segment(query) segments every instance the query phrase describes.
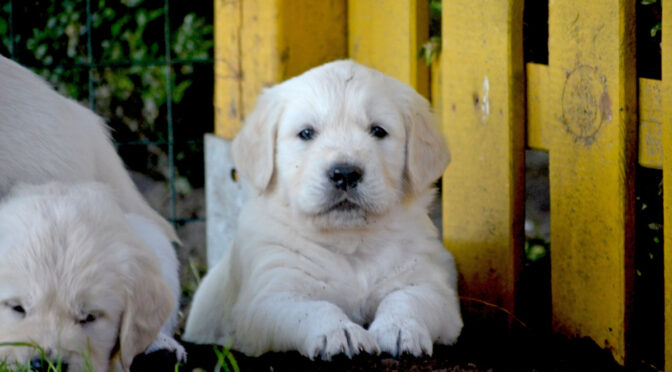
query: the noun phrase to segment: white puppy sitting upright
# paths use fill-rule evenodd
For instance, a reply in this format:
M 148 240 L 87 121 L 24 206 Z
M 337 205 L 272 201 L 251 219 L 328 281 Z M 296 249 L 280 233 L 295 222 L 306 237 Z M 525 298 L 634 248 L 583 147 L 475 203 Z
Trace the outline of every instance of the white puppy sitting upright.
M 456 272 L 452 255 L 444 249 L 426 212 L 433 195 L 431 186 L 449 163 L 449 155 L 441 134 L 436 130 L 428 102 L 406 84 L 350 61 L 337 61 L 318 67 L 265 91 L 233 145 L 234 164 L 255 189 L 241 213 L 237 234 L 231 249 L 204 279 L 194 299 L 183 339 L 196 342 L 225 344 L 253 356 L 269 351 L 297 350 L 307 357 L 327 359 L 342 352 L 349 356 L 364 352 L 431 354 L 433 343 L 453 344 L 463 328 L 456 289 Z

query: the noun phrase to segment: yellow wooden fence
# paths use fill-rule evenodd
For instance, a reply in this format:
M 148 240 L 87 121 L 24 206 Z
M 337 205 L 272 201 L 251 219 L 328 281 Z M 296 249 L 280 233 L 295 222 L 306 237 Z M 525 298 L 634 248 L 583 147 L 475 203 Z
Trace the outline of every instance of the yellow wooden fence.
M 454 252 L 460 273 L 460 295 L 479 298 L 515 312 L 515 299 L 523 245 L 524 197 L 524 152 L 527 147 L 550 152 L 552 329 L 571 336 L 587 336 L 611 351 L 618 362 L 627 361 L 631 300 L 634 278 L 634 171 L 637 161 L 645 167 L 662 168 L 665 175 L 672 173 L 672 78 L 672 38 L 672 22 L 663 23 L 663 81 L 637 79 L 635 59 L 635 0 L 557 1 L 549 2 L 549 65 L 524 63 L 522 46 L 523 0 L 443 0 L 441 61 L 432 66 L 432 75 L 417 57 L 419 46 L 429 36 L 427 1 L 416 0 L 215 0 L 216 25 L 215 72 L 216 135 L 232 139 L 261 89 L 331 60 L 348 57 L 380 70 L 414 86 L 422 94 L 430 96 L 440 116 L 453 159 L 443 178 L 443 234 L 445 245 Z M 665 223 L 665 371 L 672 370 L 672 224 Z M 664 200 L 672 201 L 672 182 L 664 183 Z M 672 4 L 663 7 L 663 21 L 672 19 Z M 672 216 L 672 202 L 664 204 L 664 217 Z

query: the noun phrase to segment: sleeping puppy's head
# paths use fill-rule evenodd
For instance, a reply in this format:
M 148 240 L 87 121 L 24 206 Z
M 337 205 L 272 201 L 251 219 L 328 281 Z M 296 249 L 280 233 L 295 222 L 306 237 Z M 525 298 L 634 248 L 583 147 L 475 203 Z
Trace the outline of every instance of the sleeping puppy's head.
M 413 197 L 423 192 L 442 174 L 450 159 L 443 137 L 436 127 L 429 103 L 409 86 L 395 79 L 351 61 L 338 61 L 323 65 L 264 91 L 233 145 L 233 155 L 236 166 L 258 192 L 272 196 L 321 229 L 333 229 L 364 226 L 370 218 L 385 214 L 408 197 Z
M 0 343 L 29 343 L 39 346 L 49 359 L 61 361 L 68 371 L 79 371 L 88 366 L 97 371 L 128 369 L 134 356 L 142 352 L 154 339 L 171 310 L 171 292 L 160 279 L 160 273 L 151 252 L 136 239 L 110 192 L 100 184 L 64 185 L 53 183 L 41 186 L 19 186 L 0 203 Z M 43 364 L 40 351 L 29 346 L 0 346 L 0 360 L 22 364 Z

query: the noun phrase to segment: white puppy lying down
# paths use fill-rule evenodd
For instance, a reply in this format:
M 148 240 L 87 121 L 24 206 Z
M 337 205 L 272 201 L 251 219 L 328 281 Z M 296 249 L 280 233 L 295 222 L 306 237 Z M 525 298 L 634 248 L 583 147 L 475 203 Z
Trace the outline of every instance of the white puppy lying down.
M 231 249 L 204 279 L 195 296 L 183 339 L 195 342 L 224 344 L 254 356 L 270 351 L 296 350 L 310 358 L 329 359 L 340 352 L 350 356 L 363 352 L 432 354 L 433 342 L 453 345 L 463 328 L 456 289 L 456 271 L 452 255 L 444 249 L 426 212 L 434 193 L 430 187 L 449 163 L 449 155 L 441 134 L 436 130 L 428 102 L 410 87 L 394 79 L 350 61 L 338 61 L 316 68 L 265 91 L 232 146 L 235 165 L 256 190 L 240 214 L 237 235 Z
M 133 219 L 129 220 L 142 239 L 146 234 L 161 235 L 161 241 L 177 242 L 178 238 L 172 226 L 148 205 L 136 188 L 126 171 L 110 140 L 108 131 L 101 118 L 75 101 L 59 95 L 42 79 L 27 69 L 0 55 L 0 200 L 4 197 L 16 183 L 40 184 L 55 181 L 71 184 L 97 181 L 108 185 L 115 196 L 114 200 L 124 213 L 138 216 L 143 220 Z M 148 350 L 165 349 L 174 350 L 181 359 L 185 356 L 184 350 L 171 336 L 177 321 L 178 303 L 180 293 L 176 255 L 173 249 L 161 251 L 158 260 L 171 265 L 162 274 L 174 293 L 170 306 L 174 309 L 161 332 Z
M 163 260 L 160 268 L 155 256 L 166 257 L 172 246 L 158 227 L 145 217 L 123 213 L 116 202 L 116 198 L 108 188 L 98 183 L 80 184 L 49 183 L 44 185 L 18 185 L 0 204 L 0 343 L 29 342 L 39 345 L 50 359 L 60 360 L 67 371 L 83 371 L 87 364 L 96 371 L 113 371 L 128 370 L 134 356 L 144 351 L 156 336 L 174 306 L 174 294 L 161 276 L 161 270 L 171 270 L 176 263 Z M 22 364 L 28 363 L 46 370 L 39 351 L 25 346 L 0 346 L 0 359 Z

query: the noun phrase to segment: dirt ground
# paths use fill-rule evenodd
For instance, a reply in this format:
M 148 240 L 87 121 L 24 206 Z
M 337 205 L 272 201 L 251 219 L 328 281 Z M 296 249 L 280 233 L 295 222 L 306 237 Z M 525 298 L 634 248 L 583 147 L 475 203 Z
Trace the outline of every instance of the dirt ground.
M 339 356 L 328 362 L 318 361 L 311 361 L 295 352 L 283 353 L 268 353 L 256 358 L 251 358 L 234 351 L 233 355 L 241 371 L 266 371 L 270 372 L 293 371 L 327 372 L 372 371 L 461 372 L 534 371 L 543 372 L 584 372 L 606 371 L 621 372 L 638 371 L 647 372 L 656 370 L 648 366 L 638 365 L 626 369 L 618 366 L 613 360 L 608 351 L 599 349 L 591 340 L 570 340 L 561 337 L 536 334 L 519 324 L 508 327 L 510 321 L 504 316 L 496 317 L 477 321 L 467 318 L 467 325 L 457 344 L 453 346 L 445 346 L 435 345 L 433 356 L 416 358 L 406 355 L 395 358 L 385 354 L 377 356 L 363 355 L 350 359 L 344 356 Z M 184 343 L 189 355 L 188 363 L 180 367 L 178 371 L 215 371 L 217 359 L 212 345 L 199 345 Z M 132 370 L 135 372 L 150 371 L 174 370 L 174 358 L 160 354 L 137 358 Z

